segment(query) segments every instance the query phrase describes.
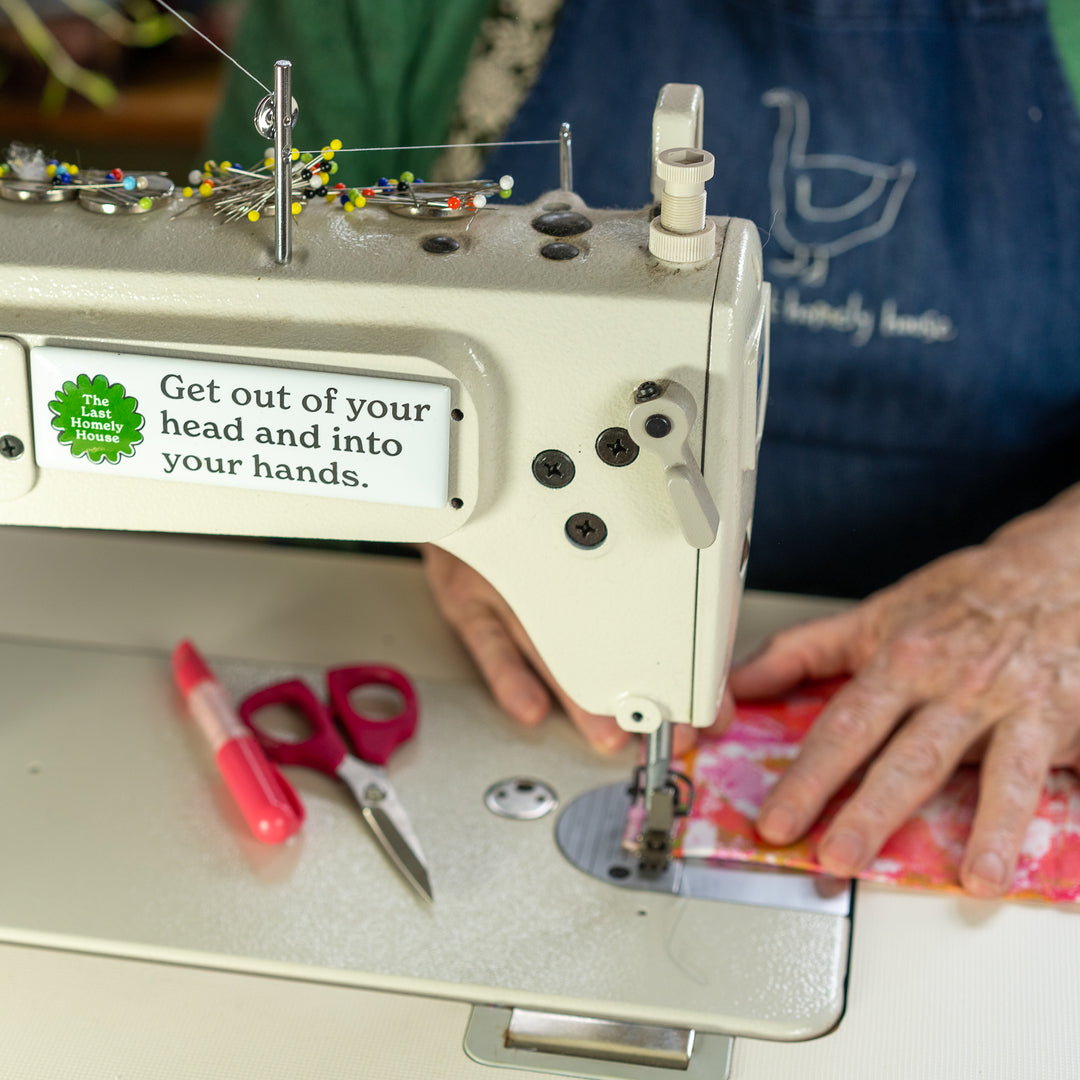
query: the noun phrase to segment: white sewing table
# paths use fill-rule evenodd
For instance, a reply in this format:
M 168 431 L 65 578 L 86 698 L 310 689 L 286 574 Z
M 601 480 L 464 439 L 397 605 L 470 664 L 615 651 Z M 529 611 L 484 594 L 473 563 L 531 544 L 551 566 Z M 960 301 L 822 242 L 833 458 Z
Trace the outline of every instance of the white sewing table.
M 232 541 L 0 528 L 0 665 L 19 676 L 0 686 L 0 724 L 17 724 L 20 709 L 10 686 L 35 685 L 35 709 L 78 710 L 81 694 L 101 691 L 92 672 L 151 664 L 166 694 L 167 655 L 179 637 L 190 634 L 209 657 L 279 669 L 378 659 L 400 665 L 427 689 L 427 709 L 437 708 L 439 686 L 449 695 L 480 694 L 476 671 L 435 611 L 416 562 Z M 499 1071 L 470 1060 L 462 1046 L 471 1005 L 448 997 L 426 997 L 259 972 L 236 972 L 162 950 L 157 959 L 102 955 L 39 932 L 18 943 L 0 931 L 0 1077 L 23 1080 L 344 1080 L 371 1076 L 386 1080 L 537 1080 L 548 1073 Z M 1073 1080 L 1080 1075 L 1080 911 L 929 895 L 861 884 L 856 891 L 846 1012 L 833 1031 L 805 1043 L 736 1038 L 731 1071 L 732 1080 Z M 595 759 L 561 717 L 527 732 L 496 716 L 491 729 L 501 748 L 576 755 L 574 768 L 594 769 L 602 782 L 631 771 L 632 750 L 609 762 Z M 61 923 L 84 901 L 79 880 L 94 868 L 49 863 L 32 834 L 22 838 L 47 910 Z M 831 607 L 819 601 L 761 595 L 746 597 L 741 632 L 743 649 L 781 625 Z M 19 825 L 11 790 L 49 791 L 50 761 L 8 761 L 0 763 L 9 791 L 5 812 Z M 213 784 L 213 771 L 194 738 L 185 734 L 183 768 Z M 379 896 L 351 898 L 341 920 L 377 923 Z M 132 808 L 153 794 L 156 763 L 148 758 L 140 775 L 130 775 Z M 110 748 L 104 740 L 82 765 L 107 777 Z M 207 846 L 252 843 L 229 835 L 228 807 L 220 808 L 221 836 L 208 836 Z M 5 864 L 0 891 L 20 892 L 20 866 Z M 163 911 L 201 905 L 196 891 L 189 897 L 169 897 Z M 468 836 L 462 838 L 461 873 L 486 871 L 469 865 Z M 162 870 L 176 837 L 162 831 Z M 119 703 L 130 699 L 124 685 L 112 685 Z M 117 821 L 118 844 L 130 823 Z M 585 961 L 604 963 L 601 950 Z

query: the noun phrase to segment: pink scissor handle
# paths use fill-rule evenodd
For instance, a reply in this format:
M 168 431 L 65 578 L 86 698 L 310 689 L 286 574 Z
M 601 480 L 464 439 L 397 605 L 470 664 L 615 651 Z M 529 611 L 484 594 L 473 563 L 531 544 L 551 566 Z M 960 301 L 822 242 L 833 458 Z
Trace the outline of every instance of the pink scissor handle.
M 302 680 L 294 679 L 256 690 L 241 702 L 237 710 L 241 719 L 252 731 L 269 758 L 278 764 L 305 766 L 334 777 L 347 753 L 347 748 L 335 729 L 331 715 L 327 707 Z M 257 711 L 271 705 L 283 705 L 297 710 L 309 723 L 313 733 L 308 737 L 294 742 L 279 740 L 259 728 L 252 718 Z
M 355 665 L 333 669 L 327 672 L 327 685 L 332 709 L 350 735 L 357 755 L 364 760 L 377 765 L 385 765 L 396 747 L 410 739 L 415 732 L 419 713 L 415 689 L 411 681 L 398 669 L 382 665 Z M 374 719 L 357 712 L 350 701 L 349 695 L 353 690 L 366 685 L 385 686 L 397 691 L 403 697 L 403 708 L 397 715 L 384 719 Z

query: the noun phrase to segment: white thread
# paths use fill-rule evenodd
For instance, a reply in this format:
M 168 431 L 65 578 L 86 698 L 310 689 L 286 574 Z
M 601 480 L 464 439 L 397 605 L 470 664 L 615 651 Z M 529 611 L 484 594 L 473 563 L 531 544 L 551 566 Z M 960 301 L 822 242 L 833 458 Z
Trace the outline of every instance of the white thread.
M 377 152 L 450 149 L 455 147 L 484 148 L 514 146 L 527 146 L 558 145 L 560 140 L 555 139 L 531 140 L 500 142 L 462 143 L 403 146 L 369 147 L 345 148 L 332 151 L 336 153 L 361 152 Z M 316 153 L 316 151 L 307 150 L 300 153 Z M 317 153 L 325 152 L 322 150 Z
M 162 0 L 155 0 L 156 3 L 185 25 L 214 48 L 257 84 L 268 94 L 273 93 L 270 89 L 223 49 L 170 6 Z

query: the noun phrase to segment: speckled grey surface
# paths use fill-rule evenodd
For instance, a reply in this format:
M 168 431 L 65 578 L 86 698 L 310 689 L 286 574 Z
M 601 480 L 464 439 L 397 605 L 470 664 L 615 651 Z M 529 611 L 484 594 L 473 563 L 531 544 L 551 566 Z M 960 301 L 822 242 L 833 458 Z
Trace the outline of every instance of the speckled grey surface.
M 791 1038 L 806 1038 L 832 1026 L 842 1007 L 848 923 L 833 917 L 640 893 L 611 887 L 570 867 L 554 843 L 555 814 L 532 823 L 501 819 L 483 807 L 483 792 L 495 780 L 522 774 L 545 779 L 565 802 L 587 789 L 629 776 L 633 751 L 605 760 L 590 753 L 561 719 L 531 731 L 510 724 L 478 686 L 465 682 L 420 682 L 420 736 L 396 755 L 389 768 L 427 854 L 436 903 L 428 907 L 398 878 L 351 807 L 344 786 L 303 769 L 290 772 L 309 813 L 301 835 L 281 847 L 264 847 L 248 835 L 176 693 L 165 655 L 5 641 L 0 644 L 0 673 L 5 707 L 0 722 L 0 860 L 6 869 L 0 896 L 0 939 L 493 1002 Z M 286 673 L 318 678 L 318 669 L 217 661 L 221 679 L 235 696 Z

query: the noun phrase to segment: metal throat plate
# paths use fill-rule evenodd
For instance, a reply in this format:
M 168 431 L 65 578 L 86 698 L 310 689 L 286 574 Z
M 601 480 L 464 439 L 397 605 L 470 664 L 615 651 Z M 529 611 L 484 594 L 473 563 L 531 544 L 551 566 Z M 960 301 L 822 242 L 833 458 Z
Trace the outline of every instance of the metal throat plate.
M 592 876 L 624 888 L 847 917 L 851 911 L 852 886 L 849 881 L 782 868 L 715 860 L 687 859 L 673 860 L 662 874 L 643 874 L 633 853 L 624 848 L 623 836 L 630 800 L 626 785 L 615 784 L 588 791 L 565 808 L 556 825 L 556 838 L 561 851 L 573 865 Z

